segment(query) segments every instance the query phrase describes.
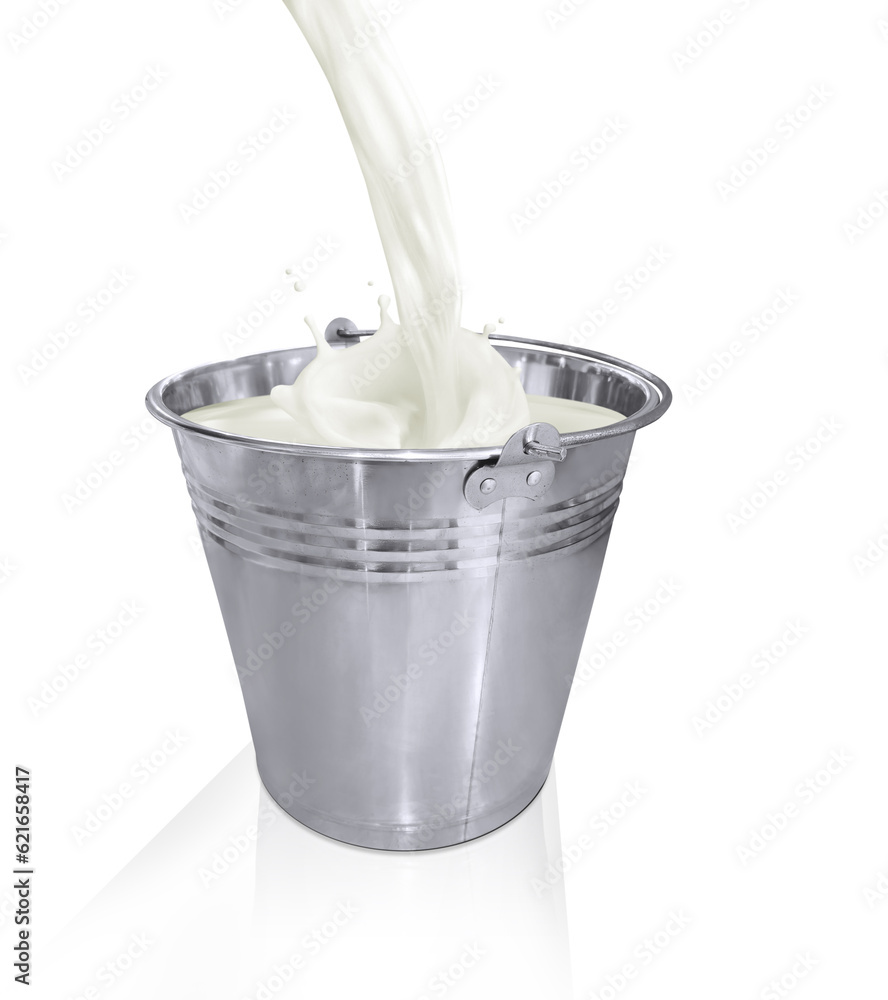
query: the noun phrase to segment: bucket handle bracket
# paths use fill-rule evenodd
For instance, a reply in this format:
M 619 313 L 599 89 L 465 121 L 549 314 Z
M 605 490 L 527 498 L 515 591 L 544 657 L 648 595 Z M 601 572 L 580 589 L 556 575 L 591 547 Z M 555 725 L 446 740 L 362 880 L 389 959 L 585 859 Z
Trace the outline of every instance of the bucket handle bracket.
M 521 497 L 535 501 L 546 493 L 554 482 L 555 463 L 565 460 L 568 451 L 562 444 L 560 432 L 548 423 L 536 423 L 527 426 L 514 433 L 505 444 L 496 463 L 479 465 L 467 476 L 464 487 L 464 495 L 471 506 L 480 511 L 493 503 L 512 497 Z

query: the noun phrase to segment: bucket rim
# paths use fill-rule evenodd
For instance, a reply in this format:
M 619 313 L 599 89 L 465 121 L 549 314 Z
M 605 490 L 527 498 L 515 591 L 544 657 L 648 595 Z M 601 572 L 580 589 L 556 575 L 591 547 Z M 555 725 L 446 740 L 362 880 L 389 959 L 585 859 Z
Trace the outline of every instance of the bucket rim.
M 312 350 L 311 346 L 274 350 L 192 367 L 161 379 L 146 393 L 145 402 L 149 413 L 163 424 L 186 433 L 220 440 L 261 451 L 332 459 L 398 462 L 483 461 L 500 456 L 503 445 L 468 448 L 438 449 L 374 449 L 308 445 L 245 436 L 195 423 L 172 411 L 164 401 L 165 392 L 176 382 L 199 374 L 211 374 L 239 363 Z M 671 406 L 673 395 L 665 381 L 643 368 L 607 354 L 569 345 L 492 333 L 488 338 L 505 346 L 516 345 L 538 349 L 543 353 L 567 358 L 572 357 L 593 361 L 610 368 L 645 392 L 645 402 L 635 413 L 613 424 L 592 430 L 570 432 L 561 435 L 562 445 L 569 449 L 634 432 L 660 418 Z

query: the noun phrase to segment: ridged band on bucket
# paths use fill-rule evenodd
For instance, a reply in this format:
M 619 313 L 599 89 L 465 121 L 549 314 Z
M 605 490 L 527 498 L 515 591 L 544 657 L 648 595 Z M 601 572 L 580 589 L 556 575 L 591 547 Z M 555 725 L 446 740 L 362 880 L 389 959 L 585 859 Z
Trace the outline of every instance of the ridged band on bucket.
M 254 505 L 241 507 L 233 505 L 231 496 L 196 482 L 183 465 L 197 521 L 210 539 L 249 560 L 285 571 L 314 566 L 364 574 L 401 574 L 458 571 L 496 567 L 498 559 L 510 561 L 540 557 L 556 553 L 565 547 L 590 544 L 609 528 L 617 507 L 623 477 L 612 479 L 602 486 L 558 504 L 516 512 L 507 532 L 508 545 L 500 552 L 503 520 L 500 512 L 479 516 L 437 520 L 405 528 L 359 525 L 352 519 L 299 516 L 283 508 Z

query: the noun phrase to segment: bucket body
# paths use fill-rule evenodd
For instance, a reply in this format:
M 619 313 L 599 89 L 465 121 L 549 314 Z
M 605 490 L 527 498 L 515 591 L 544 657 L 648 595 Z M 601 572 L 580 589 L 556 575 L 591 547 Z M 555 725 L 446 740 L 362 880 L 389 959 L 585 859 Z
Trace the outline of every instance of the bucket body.
M 543 496 L 509 495 L 478 508 L 466 487 L 505 460 L 503 447 L 399 452 L 320 448 L 244 438 L 184 421 L 180 414 L 199 406 L 268 393 L 275 384 L 291 382 L 314 355 L 314 348 L 269 353 L 194 369 L 159 383 L 148 395 L 149 410 L 172 428 L 239 676 L 262 780 L 273 798 L 294 818 L 322 834 L 363 847 L 404 850 L 444 847 L 481 836 L 513 818 L 532 800 L 546 780 L 595 593 L 636 429 L 660 416 L 670 402 L 669 389 L 653 375 L 614 359 L 569 347 L 491 337 L 492 344 L 518 369 L 527 392 L 597 403 L 625 414 L 626 420 L 601 430 L 561 436 L 565 458 L 551 463 Z

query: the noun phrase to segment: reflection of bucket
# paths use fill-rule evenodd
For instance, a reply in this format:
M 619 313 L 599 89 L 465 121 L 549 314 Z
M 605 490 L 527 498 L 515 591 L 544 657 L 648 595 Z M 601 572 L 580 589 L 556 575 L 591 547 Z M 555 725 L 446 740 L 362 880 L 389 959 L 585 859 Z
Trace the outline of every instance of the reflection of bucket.
M 343 962 L 338 951 L 323 960 L 323 968 L 311 969 L 323 988 L 313 991 L 308 980 L 301 982 L 305 996 L 353 996 L 354 969 L 360 969 L 365 982 L 384 982 L 386 997 L 441 997 L 460 978 L 459 1000 L 496 997 L 570 1000 L 573 996 L 564 881 L 557 868 L 563 855 L 554 767 L 541 792 L 519 816 L 493 833 L 446 851 L 366 853 L 315 834 L 277 810 L 263 788 L 252 820 L 256 828 L 252 915 L 240 948 L 249 958 L 233 997 L 252 997 L 255 981 L 288 954 L 307 929 L 307 914 L 319 921 L 335 910 L 337 901 L 349 901 L 358 912 L 342 929 L 342 947 L 348 949 L 348 962 Z M 479 959 L 469 953 L 475 943 L 484 953 Z M 444 976 L 430 982 L 433 971 Z M 393 962 L 393 942 L 397 948 L 397 960 Z
M 482 835 L 510 820 L 531 801 L 546 779 L 586 628 L 635 430 L 662 416 L 672 400 L 666 383 L 641 369 L 603 355 L 559 345 L 491 336 L 498 351 L 518 370 L 528 393 L 593 402 L 625 414 L 626 420 L 598 430 L 560 435 L 546 423 L 517 432 L 505 446 L 461 450 L 389 451 L 311 447 L 245 438 L 188 422 L 179 415 L 199 406 L 266 393 L 276 384 L 291 383 L 316 352 L 311 348 L 268 353 L 196 368 L 158 383 L 147 396 L 149 412 L 172 427 L 243 690 L 261 777 L 274 799 L 296 819 L 321 833 L 360 846 L 404 850 L 447 846 Z

